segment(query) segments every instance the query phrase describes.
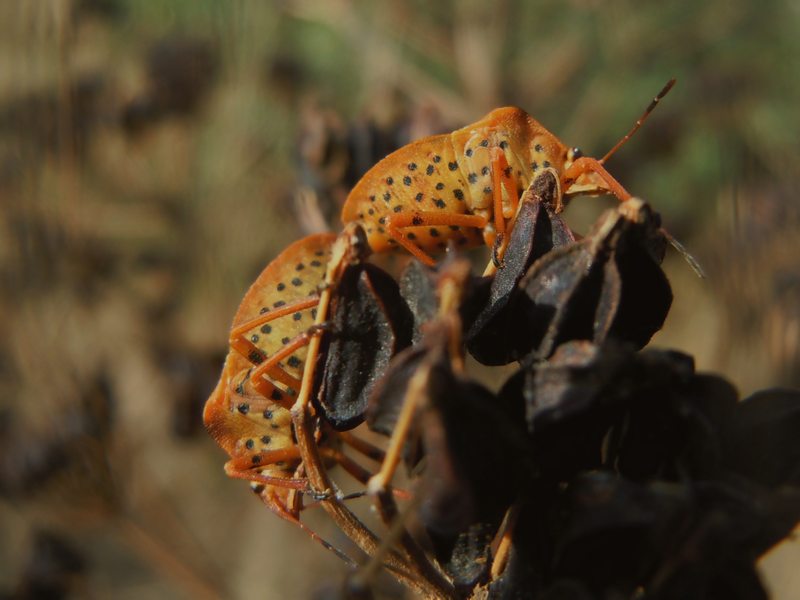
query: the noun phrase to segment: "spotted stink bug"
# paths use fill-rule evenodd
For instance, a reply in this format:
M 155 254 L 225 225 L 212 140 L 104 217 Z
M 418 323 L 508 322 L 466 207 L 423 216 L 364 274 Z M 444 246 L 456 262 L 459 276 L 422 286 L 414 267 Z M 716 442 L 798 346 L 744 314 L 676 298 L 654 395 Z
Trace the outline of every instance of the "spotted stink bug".
M 512 226 L 518 208 L 520 195 L 543 169 L 554 168 L 560 179 L 559 184 L 566 198 L 579 194 L 611 193 L 622 202 L 632 197 L 604 167 L 605 161 L 631 137 L 660 100 L 675 83 L 672 79 L 654 99 L 632 129 L 601 159 L 586 157 L 576 148 L 570 148 L 519 107 L 498 108 L 478 121 L 451 133 L 432 136 L 413 142 L 389 155 L 368 171 L 350 193 L 343 207 L 342 216 L 343 223 L 356 222 L 364 225 L 372 251 L 379 252 L 400 245 L 426 264 L 434 265 L 430 254 L 444 250 L 450 240 L 462 247 L 475 247 L 483 243 L 494 248 L 495 264 L 503 256 L 507 242 L 506 230 Z M 563 201 L 559 198 L 558 210 L 563 209 Z

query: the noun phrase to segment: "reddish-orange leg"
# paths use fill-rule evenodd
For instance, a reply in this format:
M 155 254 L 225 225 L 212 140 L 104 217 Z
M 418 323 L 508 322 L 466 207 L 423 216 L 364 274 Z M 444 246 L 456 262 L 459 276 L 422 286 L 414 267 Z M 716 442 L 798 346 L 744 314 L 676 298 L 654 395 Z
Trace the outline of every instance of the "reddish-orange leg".
M 387 233 L 421 262 L 429 266 L 435 266 L 436 261 L 406 236 L 401 230 L 410 227 L 433 226 L 452 226 L 473 227 L 482 230 L 488 222 L 486 218 L 476 215 L 445 213 L 433 211 L 416 211 L 408 213 L 393 215 L 387 220 Z
M 491 151 L 491 167 L 493 187 L 495 232 L 496 237 L 492 246 L 492 263 L 494 268 L 499 267 L 509 240 L 506 235 L 506 219 L 513 219 L 516 214 L 519 202 L 516 180 L 504 154 L 499 147 L 493 147 Z M 504 187 L 510 201 L 510 209 L 507 214 L 503 209 L 503 198 L 502 189 Z M 487 275 L 493 271 L 493 267 L 487 266 Z
M 276 387 L 264 377 L 268 375 L 288 387 L 296 390 L 300 389 L 301 381 L 288 373 L 277 364 L 298 349 L 308 344 L 311 336 L 308 332 L 301 333 L 270 357 L 266 357 L 252 342 L 245 337 L 246 333 L 271 321 L 307 309 L 316 307 L 319 302 L 319 297 L 309 297 L 265 313 L 232 329 L 230 337 L 230 346 L 253 363 L 258 365 L 251 374 L 251 380 L 256 391 L 265 397 L 275 399 L 275 393 Z M 291 400 L 282 398 L 278 400 L 285 408 L 290 408 L 292 404 Z
M 435 211 L 415 211 L 410 213 L 394 215 L 387 218 L 387 231 L 390 236 L 419 260 L 429 266 L 435 266 L 435 260 L 415 243 L 407 238 L 401 230 L 410 227 L 433 226 L 452 226 L 473 227 L 483 231 L 489 221 L 484 217 L 477 215 L 446 213 Z M 503 239 L 506 228 L 506 220 L 515 214 L 519 199 L 517 191 L 516 180 L 511 172 L 505 154 L 496 146 L 491 153 L 491 167 L 493 182 L 493 203 L 495 232 Z M 506 217 L 503 207 L 503 187 L 511 202 L 510 216 Z M 494 239 L 487 239 L 487 245 L 494 245 Z
M 297 509 L 291 509 L 285 505 L 270 486 L 266 486 L 257 493 L 261 500 L 273 513 L 295 525 L 305 532 L 314 540 L 328 550 L 335 554 L 352 568 L 356 568 L 358 564 L 341 550 L 337 548 L 323 538 L 313 530 L 300 521 L 297 515 Z

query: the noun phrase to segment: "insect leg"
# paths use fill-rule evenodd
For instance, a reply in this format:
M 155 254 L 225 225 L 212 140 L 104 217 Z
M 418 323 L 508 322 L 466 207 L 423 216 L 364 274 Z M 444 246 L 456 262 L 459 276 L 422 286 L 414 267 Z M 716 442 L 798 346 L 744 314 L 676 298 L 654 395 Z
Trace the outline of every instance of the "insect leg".
M 265 489 L 259 493 L 259 496 L 264 503 L 273 513 L 295 525 L 305 532 L 314 540 L 320 544 L 326 549 L 332 552 L 352 568 L 356 568 L 358 566 L 356 562 L 342 551 L 331 544 L 310 528 L 301 522 L 297 515 L 290 511 L 268 486 Z
M 493 189 L 495 230 L 499 236 L 505 235 L 506 227 L 506 219 L 511 218 L 515 215 L 519 200 L 516 179 L 510 169 L 504 152 L 498 147 L 492 147 L 491 152 L 492 191 Z M 507 217 L 503 209 L 503 196 L 502 191 L 504 187 L 511 202 L 511 210 Z
M 376 446 L 348 432 L 339 432 L 338 436 L 342 441 L 361 454 L 374 461 L 381 462 L 385 459 L 385 452 Z
M 417 408 L 425 402 L 427 388 L 431 366 L 425 361 L 420 366 L 409 381 L 403 403 L 391 436 L 384 460 L 377 474 L 370 478 L 367 484 L 367 490 L 369 494 L 377 495 L 385 492 L 392 480 L 396 469 L 400 461 L 403 447 L 411 430 Z
M 265 475 L 259 472 L 266 466 L 275 464 L 279 462 L 299 459 L 299 451 L 296 446 L 288 448 L 265 452 L 254 452 L 234 458 L 225 463 L 225 473 L 230 477 L 282 488 L 304 490 L 308 489 L 308 483 L 305 479 L 287 478 Z
M 483 229 L 488 222 L 487 218 L 477 215 L 443 213 L 432 211 L 421 211 L 410 213 L 393 215 L 387 219 L 387 230 L 388 234 L 420 261 L 429 266 L 435 266 L 434 259 L 403 234 L 401 230 L 408 227 L 429 226 L 443 226 L 447 225 L 471 227 Z
M 253 362 L 252 357 L 257 356 L 263 357 L 263 353 L 249 340 L 244 335 L 253 329 L 264 325 L 274 320 L 302 310 L 315 307 L 319 302 L 319 297 L 309 297 L 288 304 L 273 310 L 267 311 L 256 317 L 234 327 L 231 331 L 229 341 L 230 347 Z
M 278 363 L 301 347 L 308 345 L 311 336 L 308 332 L 303 332 L 286 344 L 277 352 L 256 367 L 251 374 L 251 380 L 256 391 L 269 398 L 275 387 L 263 377 L 268 375 L 279 381 L 290 388 L 296 390 L 300 389 L 301 381 L 287 373 Z M 285 407 L 291 408 L 291 403 Z

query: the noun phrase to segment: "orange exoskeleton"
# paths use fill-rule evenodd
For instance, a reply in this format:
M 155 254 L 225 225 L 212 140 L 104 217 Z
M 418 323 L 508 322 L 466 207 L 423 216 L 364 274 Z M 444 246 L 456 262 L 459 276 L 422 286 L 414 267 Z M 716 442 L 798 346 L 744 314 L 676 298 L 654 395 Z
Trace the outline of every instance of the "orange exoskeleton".
M 316 539 L 329 546 L 299 522 L 303 493 L 316 495 L 303 475 L 303 466 L 293 427 L 291 410 L 295 396 L 299 393 L 307 361 L 315 364 L 317 356 L 307 356 L 309 342 L 323 331 L 315 323 L 318 309 L 328 300 L 339 269 L 364 252 L 354 246 L 367 247 L 360 228 L 352 226 L 340 235 L 322 234 L 309 236 L 290 245 L 264 269 L 246 294 L 234 318 L 230 336 L 230 349 L 218 384 L 206 403 L 203 416 L 205 425 L 211 435 L 230 457 L 224 468 L 229 477 L 247 480 L 266 505 L 275 513 L 307 530 Z M 314 432 L 320 456 L 341 465 L 358 480 L 366 482 L 370 474 L 342 452 L 336 445 L 340 438 L 358 450 L 375 458 L 380 452 L 348 435 L 325 431 L 319 424 Z M 336 244 L 342 238 L 346 243 Z
M 413 142 L 389 155 L 368 171 L 350 193 L 342 210 L 343 223 L 358 222 L 365 228 L 372 251 L 380 252 L 400 244 L 425 264 L 433 265 L 435 261 L 427 254 L 444 250 L 450 240 L 461 246 L 477 246 L 483 243 L 493 248 L 495 263 L 502 257 L 507 239 L 506 230 L 513 225 L 520 195 L 543 168 L 553 168 L 558 173 L 563 196 L 567 198 L 579 194 L 611 193 L 623 202 L 632 196 L 608 173 L 603 164 L 639 127 L 658 102 L 675 83 L 672 79 L 654 99 L 630 132 L 601 159 L 586 157 L 576 148 L 569 148 L 522 109 L 511 107 L 496 109 L 477 122 L 448 134 L 435 135 Z M 564 207 L 560 197 L 557 209 Z

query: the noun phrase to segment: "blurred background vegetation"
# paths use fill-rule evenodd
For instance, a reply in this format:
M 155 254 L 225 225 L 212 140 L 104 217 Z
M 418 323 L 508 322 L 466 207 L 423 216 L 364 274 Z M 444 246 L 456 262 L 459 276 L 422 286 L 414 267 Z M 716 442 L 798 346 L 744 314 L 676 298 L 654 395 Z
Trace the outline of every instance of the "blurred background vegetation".
M 800 6 L 790 0 L 639 3 L 627 0 L 479 1 L 236 0 L 44 0 L 0 3 L 0 478 L 0 597 L 189 598 L 305 598 L 342 576 L 342 564 L 263 508 L 243 484 L 224 479 L 223 454 L 201 430 L 201 406 L 218 377 L 232 314 L 254 276 L 292 239 L 336 222 L 338 206 L 357 175 L 389 150 L 414 138 L 463 126 L 497 105 L 519 104 L 568 144 L 600 157 L 624 133 L 670 76 L 679 82 L 636 137 L 610 161 L 609 168 L 628 189 L 655 205 L 670 232 L 696 255 L 710 276 L 700 281 L 674 252 L 665 263 L 676 295 L 672 313 L 653 343 L 692 353 L 700 369 L 718 371 L 747 393 L 764 386 L 800 384 L 800 220 L 795 190 L 800 167 Z M 762 561 L 776 599 L 800 595 L 797 541 Z M 569 218 L 580 231 L 612 200 L 586 198 L 569 207 Z M 334 541 L 337 537 L 312 510 L 309 521 Z

